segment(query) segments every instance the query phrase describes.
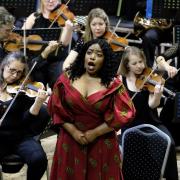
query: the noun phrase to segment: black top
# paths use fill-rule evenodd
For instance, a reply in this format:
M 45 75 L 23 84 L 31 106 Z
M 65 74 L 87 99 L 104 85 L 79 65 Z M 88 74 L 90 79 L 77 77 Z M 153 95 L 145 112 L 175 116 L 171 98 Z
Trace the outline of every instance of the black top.
M 49 28 L 49 26 L 50 26 L 52 22 L 48 19 L 44 18 L 42 14 L 40 13 L 34 13 L 35 18 L 36 16 L 35 22 L 32 28 Z M 57 22 L 55 22 L 52 27 L 55 28 L 55 27 L 59 27 Z
M 161 123 L 161 122 L 158 117 L 157 109 L 156 108 L 154 109 L 150 108 L 148 104 L 149 95 L 149 91 L 145 90 L 141 90 L 143 91 L 138 92 L 134 98 L 133 97 L 133 102 L 136 110 L 136 114 L 134 119 L 133 120 L 129 125 L 122 129 L 124 130 L 131 127 L 142 124 L 146 123 L 154 125 L 157 125 Z M 123 79 L 123 83 L 127 89 L 130 96 L 131 97 L 137 92 L 130 91 L 127 86 L 126 78 L 124 76 Z
M 12 106 L 2 122 L 1 126 L 0 127 L 0 141 L 15 141 L 17 142 L 21 140 L 26 137 L 31 136 L 37 135 L 36 133 L 35 135 L 32 128 L 36 122 L 37 126 L 40 120 L 39 115 L 36 116 L 31 114 L 29 111 L 30 108 L 34 101 L 34 98 L 29 98 L 28 96 L 24 95 L 19 95 L 15 101 L 14 102 Z M 7 108 L 11 102 L 13 100 L 11 100 L 3 102 L 4 101 L 0 101 L 0 117 L 2 117 Z M 45 125 L 48 122 L 44 122 Z

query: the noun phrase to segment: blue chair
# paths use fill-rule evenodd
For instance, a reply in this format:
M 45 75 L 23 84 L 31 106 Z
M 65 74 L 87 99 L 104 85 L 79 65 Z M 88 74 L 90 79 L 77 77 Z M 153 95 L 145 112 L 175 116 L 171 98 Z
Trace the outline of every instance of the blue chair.
M 123 133 L 122 138 L 122 159 L 123 157 L 122 169 L 124 177 L 124 180 L 158 180 L 162 178 L 163 177 L 166 164 L 170 148 L 171 141 L 169 136 L 154 126 L 149 124 L 143 124 L 128 129 Z

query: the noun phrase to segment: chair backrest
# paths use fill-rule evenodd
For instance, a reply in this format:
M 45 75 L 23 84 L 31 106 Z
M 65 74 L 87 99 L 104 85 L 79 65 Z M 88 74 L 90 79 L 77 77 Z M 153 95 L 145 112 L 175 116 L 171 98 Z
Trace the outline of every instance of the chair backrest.
M 124 180 L 157 180 L 161 178 L 163 176 L 166 163 L 169 152 L 171 141 L 168 135 L 163 132 L 154 126 L 149 124 L 142 124 L 144 125 L 139 125 L 128 129 L 123 133 L 122 140 L 122 153 L 123 163 L 122 167 L 124 178 Z

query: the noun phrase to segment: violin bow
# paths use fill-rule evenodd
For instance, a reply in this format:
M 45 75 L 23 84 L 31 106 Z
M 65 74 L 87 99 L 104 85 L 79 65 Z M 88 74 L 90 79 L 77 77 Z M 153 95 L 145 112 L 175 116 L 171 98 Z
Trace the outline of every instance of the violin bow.
M 0 127 L 2 123 L 7 114 L 15 101 L 18 96 L 20 92 L 23 88 L 31 73 L 35 66 L 36 66 L 37 62 L 36 60 L 26 76 L 21 85 L 19 89 L 13 99 L 4 113 L 0 120 Z
M 25 25 L 23 29 L 23 46 L 24 44 L 23 48 L 24 46 L 23 53 L 24 51 L 24 56 L 25 58 L 27 54 L 26 51 L 27 53 L 26 48 L 27 44 L 26 43 L 26 20 L 24 20 L 24 25 Z
M 63 12 L 66 7 L 63 8 L 63 9 L 59 11 L 57 16 L 56 17 L 52 22 L 48 28 L 51 28 L 55 22 L 56 22 L 59 17 Z M 65 5 L 67 6 L 70 2 L 72 0 L 68 0 Z

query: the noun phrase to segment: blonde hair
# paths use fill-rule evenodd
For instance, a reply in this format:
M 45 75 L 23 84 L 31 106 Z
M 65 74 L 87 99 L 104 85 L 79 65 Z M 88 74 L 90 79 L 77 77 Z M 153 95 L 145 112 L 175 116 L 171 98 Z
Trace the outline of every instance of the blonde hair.
M 38 6 L 38 11 L 36 12 L 41 13 L 44 11 L 44 4 L 45 3 L 41 2 L 46 0 L 40 0 L 39 7 Z M 61 0 L 58 0 L 59 3 L 61 3 Z
M 86 42 L 93 39 L 93 37 L 91 29 L 90 24 L 94 18 L 98 18 L 96 17 L 103 19 L 106 25 L 106 31 L 110 30 L 109 29 L 109 20 L 108 16 L 104 10 L 100 8 L 95 8 L 93 9 L 89 12 L 86 24 L 84 37 L 84 41 Z
M 147 68 L 146 62 L 146 58 L 143 51 L 140 49 L 134 46 L 128 46 L 123 53 L 120 65 L 118 70 L 118 74 L 122 74 L 120 75 L 125 76 L 128 74 L 129 70 L 129 69 L 128 65 L 130 60 L 129 57 L 132 55 L 134 55 L 138 57 L 142 60 L 143 60 L 144 63 Z

